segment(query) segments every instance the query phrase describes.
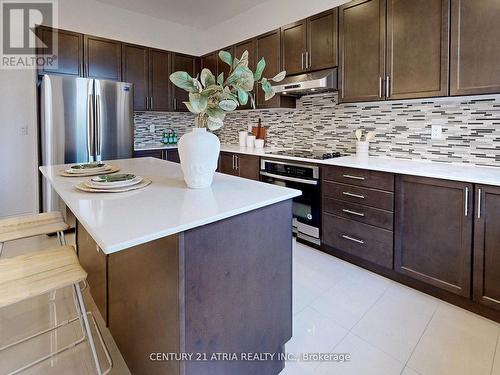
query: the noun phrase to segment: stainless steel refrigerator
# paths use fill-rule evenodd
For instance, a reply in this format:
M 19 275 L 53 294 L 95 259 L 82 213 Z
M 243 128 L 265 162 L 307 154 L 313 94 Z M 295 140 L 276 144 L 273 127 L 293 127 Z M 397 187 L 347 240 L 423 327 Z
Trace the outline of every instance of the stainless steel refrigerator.
M 133 154 L 133 84 L 113 81 L 50 75 L 44 75 L 40 87 L 40 129 L 41 165 L 53 165 L 69 163 L 81 163 L 117 159 L 130 158 Z M 46 180 L 42 177 L 41 186 L 42 192 L 42 208 L 43 212 L 59 210 L 65 211 L 65 206 Z

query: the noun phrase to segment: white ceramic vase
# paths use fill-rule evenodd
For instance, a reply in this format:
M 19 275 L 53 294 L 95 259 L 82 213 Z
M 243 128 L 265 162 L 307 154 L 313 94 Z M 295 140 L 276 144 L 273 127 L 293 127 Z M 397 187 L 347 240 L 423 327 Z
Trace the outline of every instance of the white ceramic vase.
M 212 133 L 208 132 L 206 128 L 194 128 L 192 132 L 187 133 L 181 137 L 178 143 L 178 148 L 184 179 L 189 188 L 196 189 L 206 188 L 211 186 L 215 172 L 217 167 L 220 150 L 220 142 L 218 137 Z

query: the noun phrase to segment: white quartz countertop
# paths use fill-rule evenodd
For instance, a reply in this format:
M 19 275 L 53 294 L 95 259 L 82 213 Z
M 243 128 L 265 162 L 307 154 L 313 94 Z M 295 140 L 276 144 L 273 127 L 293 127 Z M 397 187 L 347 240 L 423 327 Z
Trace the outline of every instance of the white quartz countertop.
M 444 179 L 458 181 L 496 186 L 500 186 L 500 167 L 475 166 L 466 164 L 437 162 L 379 157 L 358 158 L 355 156 L 347 156 L 325 160 L 311 159 L 278 155 L 271 155 L 270 152 L 284 149 L 254 149 L 230 145 L 221 145 L 221 151 L 248 154 L 257 156 L 307 162 L 316 164 L 337 166 L 355 168 L 425 177 Z
M 177 144 L 168 144 L 156 143 L 152 143 L 150 144 L 146 144 L 135 146 L 134 147 L 134 151 L 144 151 L 159 150 L 172 149 L 176 149 L 178 148 Z
M 104 253 L 108 254 L 157 239 L 290 199 L 300 195 L 300 191 L 232 176 L 216 173 L 211 188 L 197 190 L 187 188 L 179 164 L 152 158 L 139 158 L 112 161 L 108 162 L 121 168 L 121 172 L 132 173 L 152 179 L 152 184 L 143 189 L 124 193 L 85 193 L 76 189 L 74 185 L 90 177 L 60 177 L 57 172 L 64 169 L 68 166 L 46 166 L 40 167 L 41 172 L 49 181 L 58 194 L 97 243 Z

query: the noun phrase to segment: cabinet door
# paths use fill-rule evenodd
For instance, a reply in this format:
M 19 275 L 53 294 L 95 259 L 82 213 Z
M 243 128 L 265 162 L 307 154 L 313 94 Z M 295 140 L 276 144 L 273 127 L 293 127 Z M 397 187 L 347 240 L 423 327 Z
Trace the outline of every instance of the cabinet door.
M 237 159 L 237 163 L 238 173 L 240 177 L 246 178 L 258 181 L 260 180 L 260 159 L 258 156 L 254 156 L 248 155 L 240 154 L 236 155 Z
M 383 79 L 385 71 L 384 61 L 385 49 L 385 24 L 386 4 L 385 0 L 355 0 L 341 6 L 339 12 L 339 45 L 340 49 L 339 102 L 375 101 L 383 99 Z
M 201 57 L 201 69 L 205 68 L 210 70 L 211 71 L 213 75 L 217 76 L 217 71 L 218 55 L 217 51 L 212 53 L 208 54 Z
M 473 216 L 472 203 L 473 191 L 473 184 L 407 176 L 398 176 L 396 185 L 395 264 L 396 271 L 419 280 L 470 299 L 471 281 L 472 234 Z
M 238 176 L 238 170 L 236 169 L 236 165 L 235 154 L 223 152 L 220 154 L 219 167 L 219 172 L 221 173 Z
M 76 228 L 76 242 L 79 261 L 82 266 L 88 274 L 87 281 L 91 295 L 105 322 L 108 324 L 107 307 L 107 256 L 100 250 L 95 242 L 89 234 L 81 224 L 77 221 Z
M 388 0 L 387 9 L 387 58 L 386 97 L 392 99 L 414 98 L 438 96 L 446 96 L 448 92 L 448 76 L 449 4 L 448 0 L 421 0 L 417 1 L 395 0 Z
M 179 71 L 184 71 L 188 73 L 192 76 L 195 76 L 195 57 L 192 56 L 174 53 L 172 59 L 172 72 Z M 173 85 L 172 86 L 173 103 L 173 107 L 174 111 L 179 112 L 188 112 L 187 108 L 182 102 L 189 101 L 189 97 L 188 92 Z
M 244 50 L 248 51 L 248 55 L 249 67 L 253 72 L 256 66 L 255 45 L 255 39 L 251 39 L 234 45 L 234 56 L 239 59 L 244 52 Z M 250 98 L 246 105 L 237 107 L 239 109 L 251 109 L 252 107 Z M 255 91 L 251 94 L 255 95 Z
M 135 158 L 151 157 L 161 159 L 163 159 L 163 150 L 145 150 L 141 151 L 134 151 L 133 156 Z
M 39 74 L 58 74 L 74 76 L 79 76 L 83 75 L 83 36 L 82 34 L 40 26 L 37 29 L 37 34 L 41 41 L 46 45 L 48 49 L 57 54 L 56 66 L 43 65 L 39 70 Z M 41 48 L 37 50 L 37 54 L 42 55 L 46 52 Z M 57 50 L 53 50 L 53 42 L 57 43 Z
M 149 69 L 148 48 L 139 46 L 124 44 L 123 47 L 123 81 L 131 83 L 134 85 L 133 90 L 134 110 L 141 111 L 149 109 L 149 88 L 148 83 L 149 77 Z
M 320 70 L 334 67 L 338 65 L 338 8 L 334 9 L 309 18 L 308 21 L 308 66 L 309 70 Z
M 226 80 L 228 78 L 231 67 L 227 64 L 221 60 L 219 58 L 218 64 L 218 66 L 217 75 L 221 74 L 219 73 L 224 73 L 224 80 Z M 234 57 L 234 51 L 233 47 L 229 47 L 222 50 L 228 52 Z
M 266 62 L 266 67 L 264 71 L 264 77 L 271 78 L 281 71 L 281 60 L 280 46 L 281 42 L 280 31 L 279 29 L 257 37 L 255 42 L 256 44 L 256 61 L 258 61 L 262 58 L 264 58 Z M 290 108 L 295 108 L 295 99 L 290 97 L 282 96 L 277 95 L 268 101 L 265 101 L 265 95 L 259 84 L 259 86 L 256 92 L 256 103 L 258 108 L 277 108 L 281 107 Z
M 474 300 L 485 305 L 496 309 L 500 309 L 500 232 L 499 228 L 500 218 L 500 188 L 488 186 L 476 186 L 476 207 L 474 257 L 474 287 L 473 294 Z
M 451 46 L 450 95 L 464 95 L 494 93 L 500 92 L 500 45 L 498 41 L 500 33 L 500 2 L 496 0 L 451 0 Z
M 168 149 L 167 152 L 167 157 L 166 159 L 173 162 L 180 163 L 180 158 L 179 154 L 178 149 Z
M 150 93 L 149 91 L 150 101 L 149 105 L 150 110 L 161 111 L 168 111 L 171 109 L 170 90 L 169 91 L 170 85 L 169 77 L 170 71 L 169 69 L 170 53 L 160 50 L 150 49 L 149 65 L 149 81 Z
M 121 81 L 121 54 L 122 44 L 117 41 L 85 35 L 84 40 L 85 66 L 85 76 L 91 78 L 114 80 Z
M 307 65 L 308 63 L 306 59 L 307 43 L 307 24 L 306 19 L 286 26 L 282 27 L 281 31 L 282 45 L 282 54 L 283 70 L 286 70 L 287 74 L 291 75 L 303 72 L 307 70 Z

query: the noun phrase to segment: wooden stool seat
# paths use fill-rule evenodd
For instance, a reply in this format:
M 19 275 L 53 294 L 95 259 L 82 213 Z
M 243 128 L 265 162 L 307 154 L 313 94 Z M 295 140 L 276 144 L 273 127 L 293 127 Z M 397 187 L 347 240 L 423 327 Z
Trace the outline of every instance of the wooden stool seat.
M 33 215 L 29 215 L 5 219 L 0 220 L 0 242 L 5 242 L 28 237 L 59 232 L 69 229 L 69 225 L 65 223 L 63 216 L 60 212 L 50 212 Z
M 12 258 L 0 259 L 0 308 L 26 299 L 44 294 L 58 289 L 77 284 L 86 279 L 87 275 L 85 271 L 80 265 L 76 254 L 73 247 L 69 246 L 65 246 L 50 250 L 37 252 Z

